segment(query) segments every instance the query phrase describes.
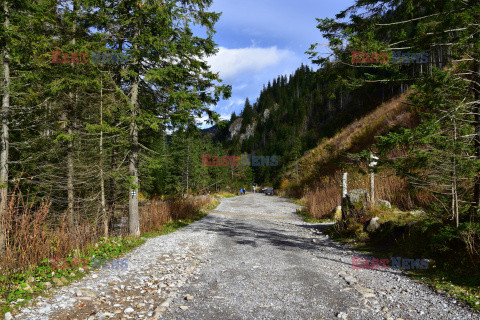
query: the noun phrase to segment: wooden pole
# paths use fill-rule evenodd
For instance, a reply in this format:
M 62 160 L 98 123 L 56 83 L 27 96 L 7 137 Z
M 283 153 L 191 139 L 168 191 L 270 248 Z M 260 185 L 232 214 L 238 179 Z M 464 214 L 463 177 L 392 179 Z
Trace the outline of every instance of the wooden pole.
M 348 210 L 347 197 L 348 189 L 347 191 L 348 179 L 348 173 L 346 172 L 344 173 L 343 174 L 342 180 L 341 209 L 341 221 L 340 228 L 343 228 L 345 224 L 346 218 L 347 220 Z
M 346 171 L 344 174 L 343 172 L 342 183 L 342 204 L 348 193 L 347 186 L 347 180 L 348 174 Z
M 373 207 L 375 203 L 375 188 L 374 173 L 373 168 L 371 168 L 370 177 L 370 205 Z
M 370 169 L 370 200 L 369 198 L 370 205 L 372 208 L 375 204 L 375 182 L 374 175 L 375 177 L 374 171 L 374 167 L 376 164 L 375 158 L 372 152 L 370 155 L 370 161 L 369 165 Z

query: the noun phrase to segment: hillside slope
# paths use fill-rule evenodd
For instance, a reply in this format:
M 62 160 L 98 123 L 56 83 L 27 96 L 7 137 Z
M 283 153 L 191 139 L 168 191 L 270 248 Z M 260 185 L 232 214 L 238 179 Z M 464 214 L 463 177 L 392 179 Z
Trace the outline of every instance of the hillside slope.
M 357 154 L 363 151 L 375 151 L 374 146 L 379 136 L 402 127 L 409 128 L 416 126 L 417 119 L 416 115 L 411 109 L 407 100 L 411 90 L 384 103 L 371 112 L 347 125 L 331 138 L 325 138 L 314 148 L 308 151 L 296 162 L 290 162 L 282 178 L 281 192 L 289 196 L 303 199 L 310 216 L 316 218 L 330 217 L 333 209 L 341 203 L 341 190 L 340 185 L 342 173 L 346 171 L 349 175 L 348 184 L 349 190 L 361 188 L 368 190 L 367 164 L 365 160 Z M 419 193 L 416 197 L 405 191 L 407 187 L 407 182 L 398 176 L 390 169 L 378 171 L 376 178 L 377 183 L 376 190 L 377 199 L 387 200 L 398 207 L 408 209 L 421 203 L 423 195 Z M 397 156 L 402 155 L 402 150 L 396 150 L 389 156 Z
M 322 139 L 333 137 L 337 132 L 357 118 L 361 117 L 392 97 L 401 93 L 406 86 L 400 86 L 394 83 L 386 84 L 371 84 L 367 83 L 361 86 L 349 86 L 345 84 L 334 84 L 339 71 L 334 68 L 330 69 L 326 67 L 314 70 L 307 66 L 302 66 L 288 77 L 280 76 L 264 87 L 259 97 L 253 104 L 247 99 L 243 110 L 240 115 L 233 114 L 228 124 L 214 137 L 223 143 L 225 147 L 233 153 L 245 153 L 257 155 L 271 156 L 275 155 L 279 157 L 279 165 L 274 167 L 252 167 L 256 182 L 260 183 L 274 182 L 278 188 L 281 182 L 280 178 L 289 164 L 296 161 L 305 152 L 316 147 Z
M 411 127 L 414 123 L 414 117 L 408 105 L 407 100 L 410 90 L 382 104 L 373 111 L 349 124 L 331 138 L 324 139 L 314 148 L 306 152 L 298 161 L 298 178 L 300 186 L 312 184 L 316 178 L 328 173 L 328 164 L 345 156 L 346 153 L 356 153 L 369 148 L 377 141 L 376 137 L 385 133 L 398 127 Z M 296 180 L 296 161 L 289 164 L 288 168 L 284 176 L 285 179 Z

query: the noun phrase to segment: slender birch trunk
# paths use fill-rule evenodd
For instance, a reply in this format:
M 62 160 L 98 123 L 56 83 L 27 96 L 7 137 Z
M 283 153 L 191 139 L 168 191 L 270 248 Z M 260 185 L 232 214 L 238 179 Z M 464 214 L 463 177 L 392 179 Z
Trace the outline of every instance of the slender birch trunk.
M 8 41 L 3 50 L 3 79 L 4 87 L 3 85 L 2 114 L 1 150 L 0 153 L 0 228 L 0 253 L 5 252 L 6 240 L 5 222 L 7 209 L 8 189 L 8 163 L 9 141 L 9 129 L 8 116 L 10 105 L 10 81 L 9 48 Z M 7 32 L 10 27 L 8 1 L 4 1 L 3 5 L 4 21 L 4 28 Z
M 99 158 L 100 173 L 101 205 L 101 215 L 103 222 L 104 236 L 106 240 L 109 234 L 108 225 L 109 220 L 108 214 L 106 209 L 105 188 L 104 173 L 103 168 L 104 164 L 103 143 L 103 80 L 101 80 L 100 101 L 100 124 L 101 128 L 100 131 L 99 148 L 100 160 Z

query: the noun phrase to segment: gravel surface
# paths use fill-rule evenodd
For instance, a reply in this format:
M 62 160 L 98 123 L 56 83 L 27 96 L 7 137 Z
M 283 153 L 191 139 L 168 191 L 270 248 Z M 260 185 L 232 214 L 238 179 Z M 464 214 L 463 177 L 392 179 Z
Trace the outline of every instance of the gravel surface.
M 155 319 L 166 310 L 173 298 L 178 295 L 179 288 L 190 278 L 196 276 L 203 265 L 216 240 L 216 236 L 206 229 L 193 232 L 188 227 L 170 234 L 146 240 L 146 243 L 124 256 L 127 261 L 127 267 L 95 270 L 77 282 L 56 290 L 48 297 L 38 297 L 33 303 L 34 307 L 25 308 L 13 319 L 30 320 L 45 320 L 49 319 L 62 320 L 86 319 L 90 320 L 103 319 Z
M 352 269 L 352 257 L 367 257 L 331 240 L 320 231 L 325 225 L 304 223 L 295 213 L 296 206 L 286 199 L 258 194 L 223 199 L 220 205 L 207 217 L 171 234 L 150 239 L 143 245 L 127 255 L 128 269 L 99 270 L 78 282 L 57 291 L 51 298 L 40 298 L 37 306 L 23 309 L 14 319 L 164 319 L 398 319 L 480 319 L 479 315 L 467 307 L 450 298 L 437 294 L 427 287 L 408 278 L 399 270 Z

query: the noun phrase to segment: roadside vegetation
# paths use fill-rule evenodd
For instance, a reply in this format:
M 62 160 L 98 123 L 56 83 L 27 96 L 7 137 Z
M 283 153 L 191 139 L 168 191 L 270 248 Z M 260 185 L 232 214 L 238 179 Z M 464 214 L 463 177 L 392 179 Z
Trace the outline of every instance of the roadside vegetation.
M 15 241 L 8 243 L 7 248 L 7 255 L 0 258 L 0 316 L 18 306 L 31 305 L 31 299 L 40 294 L 45 294 L 45 290 L 65 285 L 82 277 L 92 270 L 100 268 L 128 268 L 128 262 L 118 258 L 144 243 L 146 239 L 170 233 L 191 223 L 207 215 L 208 211 L 214 209 L 219 203 L 218 199 L 232 195 L 225 192 L 209 196 L 170 201 L 151 201 L 141 207 L 141 237 L 137 238 L 129 236 L 126 226 L 115 229 L 117 236 L 106 238 L 101 236 L 101 231 L 94 229 L 95 224 L 84 224 L 81 232 L 73 236 L 66 231 L 66 226 L 61 223 L 55 224 L 50 220 L 48 205 L 43 206 L 32 212 L 32 208 L 20 213 L 10 231 L 26 235 L 22 237 L 15 237 Z
M 473 250 L 475 243 L 469 243 L 467 239 L 473 239 L 477 231 L 464 224 L 460 229 L 446 225 L 444 220 L 440 219 L 433 214 L 427 214 L 419 210 L 407 212 L 396 209 L 377 208 L 366 211 L 364 216 L 348 220 L 345 226 L 341 227 L 339 222 L 325 230 L 333 239 L 351 244 L 357 250 L 367 252 L 379 258 L 401 257 L 411 259 L 426 259 L 430 262 L 426 270 L 404 270 L 407 274 L 427 284 L 439 293 L 451 295 L 467 303 L 475 309 L 480 310 L 480 287 L 479 260 L 478 253 Z M 380 228 L 373 232 L 367 232 L 365 226 L 372 217 L 379 217 Z
M 325 69 L 330 74 L 329 93 L 335 105 L 341 105 L 342 96 L 336 90 L 344 88 L 343 92 L 372 86 L 400 85 L 403 90 L 382 104 L 375 104 L 376 109 L 338 127 L 336 133 L 319 141 L 317 145 L 287 166 L 279 183 L 285 194 L 301 199 L 305 209 L 304 213 L 313 221 L 334 217 L 336 207 L 349 202 L 342 201 L 341 181 L 343 173 L 348 173 L 348 191 L 361 190 L 367 195 L 370 191 L 370 171 L 375 171 L 375 205 L 345 206 L 342 218 L 328 231 L 333 238 L 352 243 L 359 249 L 367 249 L 380 257 L 400 256 L 415 259 L 425 258 L 432 262 L 427 270 L 408 271 L 412 276 L 419 277 L 440 291 L 453 294 L 478 309 L 480 293 L 480 74 L 479 38 L 472 35 L 478 33 L 479 6 L 477 2 L 447 1 L 358 1 L 338 14 L 335 19 L 318 19 L 318 28 L 330 44 L 332 54 L 329 58 L 318 53 L 317 44 L 313 44 L 309 52 L 313 60 L 321 66 L 320 79 L 325 79 Z M 403 53 L 423 53 L 429 56 L 428 64 L 407 60 L 394 63 L 394 54 Z M 371 152 L 379 157 L 378 164 L 373 170 L 368 165 Z M 388 55 L 388 61 L 382 63 L 374 61 L 375 52 Z M 378 225 L 368 231 L 370 223 Z M 378 200 L 388 200 L 388 205 Z

